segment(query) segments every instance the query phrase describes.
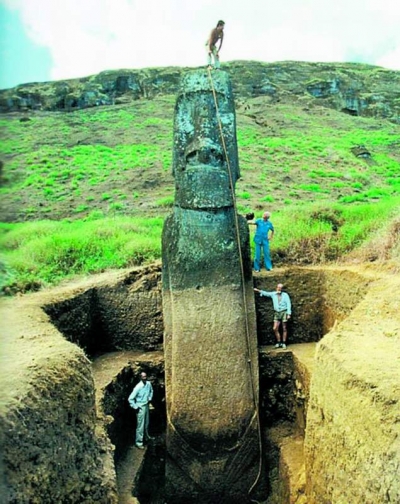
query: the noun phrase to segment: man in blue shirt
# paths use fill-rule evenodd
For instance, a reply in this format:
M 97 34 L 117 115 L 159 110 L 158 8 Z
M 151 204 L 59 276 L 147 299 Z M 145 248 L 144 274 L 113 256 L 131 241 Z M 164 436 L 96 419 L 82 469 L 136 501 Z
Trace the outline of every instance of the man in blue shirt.
M 148 431 L 149 423 L 149 403 L 152 399 L 153 395 L 153 389 L 151 383 L 147 381 L 147 376 L 145 372 L 142 372 L 140 376 L 141 380 L 134 388 L 128 399 L 129 404 L 137 412 L 137 423 L 135 444 L 137 448 L 144 449 L 143 442 L 151 439 Z
M 287 334 L 287 322 L 291 317 L 291 301 L 289 296 L 287 293 L 282 291 L 284 285 L 280 283 L 277 286 L 276 291 L 265 291 L 254 288 L 254 291 L 257 292 L 262 296 L 268 297 L 272 298 L 274 310 L 274 323 L 273 328 L 276 339 L 275 348 L 286 348 Z M 282 339 L 282 343 L 279 330 L 281 321 L 283 330 Z
M 264 212 L 262 219 L 256 219 L 255 221 L 251 221 L 248 223 L 256 226 L 256 232 L 254 237 L 255 247 L 254 271 L 259 272 L 261 268 L 261 248 L 263 251 L 265 268 L 268 271 L 272 270 L 272 264 L 270 256 L 269 241 L 273 239 L 274 233 L 274 228 L 273 224 L 269 220 L 270 216 L 270 212 Z

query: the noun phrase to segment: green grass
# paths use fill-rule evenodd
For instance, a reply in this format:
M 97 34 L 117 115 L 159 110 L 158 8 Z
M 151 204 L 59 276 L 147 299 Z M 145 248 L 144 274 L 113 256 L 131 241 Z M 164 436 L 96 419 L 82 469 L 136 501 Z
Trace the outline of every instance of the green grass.
M 237 193 L 237 197 L 241 199 L 248 200 L 251 198 L 251 194 L 247 191 L 244 191 L 242 192 L 238 194 Z
M 36 208 L 41 215 L 39 205 L 32 202 L 45 198 L 53 212 L 63 215 L 60 197 L 65 197 L 65 207 L 73 208 L 83 204 L 79 197 L 95 192 L 97 196 L 93 201 L 98 201 L 103 193 L 107 193 L 118 187 L 128 194 L 136 191 L 136 183 L 145 171 L 152 177 L 155 172 L 169 173 L 172 161 L 172 148 L 166 148 L 172 126 L 172 97 L 160 97 L 158 101 L 160 108 L 154 113 L 154 105 L 147 100 L 126 109 L 117 106 L 81 110 L 73 113 L 53 114 L 48 113 L 35 115 L 27 122 L 20 122 L 18 117 L 8 116 L 0 118 L 2 141 L 0 145 L 0 157 L 5 163 L 0 194 L 7 208 L 16 195 L 22 195 L 26 207 Z M 126 183 L 127 178 L 132 181 L 129 188 Z M 88 213 L 93 208 L 89 204 Z
M 24 290 L 57 283 L 61 280 L 73 276 L 100 272 L 110 269 L 138 265 L 161 258 L 161 236 L 163 219 L 129 218 L 122 216 L 106 219 L 101 212 L 94 212 L 86 220 L 42 221 L 26 223 L 2 224 L 0 228 L 0 244 L 4 269 L 2 288 L 7 288 L 11 291 Z M 400 198 L 389 198 L 373 203 L 353 205 L 339 204 L 328 206 L 313 203 L 292 205 L 272 214 L 271 219 L 277 232 L 271 245 L 273 260 L 279 262 L 278 256 L 294 262 L 314 262 L 337 259 L 359 246 L 377 230 L 378 224 L 387 221 L 396 216 L 400 207 Z M 239 206 L 239 212 L 248 210 Z M 337 229 L 333 231 L 334 224 Z
M 360 246 L 384 226 L 384 224 L 400 216 L 400 197 L 378 200 L 374 203 L 342 204 L 338 203 L 329 205 L 319 203 L 293 204 L 288 208 L 272 214 L 271 219 L 276 229 L 274 239 L 271 245 L 272 253 L 277 261 L 279 256 L 287 261 L 311 263 L 332 260 L 338 260 L 346 254 Z
M 170 208 L 173 206 L 174 202 L 174 195 L 169 195 L 171 196 L 167 196 L 158 200 L 156 200 L 155 205 L 159 207 L 166 207 Z
M 20 221 L 1 225 L 0 245 L 2 250 L 3 284 L 13 290 L 27 290 L 56 283 L 67 277 L 134 265 L 160 257 L 160 240 L 163 218 L 172 211 L 174 181 L 171 173 L 174 96 L 156 96 L 150 100 L 137 100 L 129 104 L 80 110 L 69 113 L 32 112 L 30 121 L 20 122 L 18 113 L 0 117 L 2 135 L 0 158 L 4 163 L 0 190 L 1 208 L 7 222 Z M 400 196 L 400 126 L 381 119 L 354 117 L 320 107 L 306 111 L 303 105 L 277 103 L 271 104 L 268 98 L 246 99 L 251 111 L 237 111 L 237 131 L 241 176 L 236 186 L 239 213 L 271 211 L 276 233 L 271 246 L 274 262 L 300 263 L 333 260 L 354 249 L 392 218 Z M 350 148 L 363 143 L 372 154 L 373 165 L 355 157 Z
M 82 215 L 71 210 L 87 205 L 84 215 L 99 207 L 106 213 L 110 202 L 101 196 L 108 193 L 113 200 L 114 189 L 119 189 L 129 202 L 123 210 L 128 214 L 141 203 L 147 214 L 155 216 L 160 209 L 168 210 L 169 205 L 159 204 L 168 194 L 166 188 L 172 186 L 172 131 L 174 96 L 158 96 L 151 100 L 140 100 L 128 105 L 79 110 L 72 113 L 37 113 L 27 122 L 20 122 L 17 115 L 4 116 L 0 120 L 3 141 L 0 146 L 0 157 L 5 163 L 0 195 L 7 220 L 15 220 L 15 196 L 21 197 L 22 210 L 18 210 L 19 219 L 45 218 L 50 213 L 54 218 L 77 217 Z M 399 180 L 400 162 L 396 141 L 400 133 L 399 126 L 382 120 L 378 124 L 372 119 L 348 116 L 327 108 L 322 114 L 305 113 L 302 107 L 285 104 L 270 104 L 257 98 L 257 117 L 267 118 L 273 129 L 273 134 L 244 113 L 237 113 L 237 137 L 242 178 L 238 181 L 236 189 L 238 198 L 247 200 L 250 207 L 269 202 L 271 211 L 296 190 L 302 200 L 347 201 L 363 201 L 377 197 L 367 192 L 374 187 L 380 187 L 392 196 L 399 193 Z M 369 165 L 363 160 L 354 157 L 350 149 L 361 142 L 371 151 L 375 165 Z M 24 208 L 32 208 L 35 212 L 25 212 Z M 136 194 L 140 194 L 137 203 L 133 202 Z M 360 198 L 359 189 L 365 193 Z M 258 186 L 262 191 L 253 190 Z
M 63 221 L 41 221 L 26 223 L 2 224 L 0 228 L 1 233 L 0 244 L 2 251 L 2 260 L 7 272 L 2 282 L 4 286 L 16 286 L 22 290 L 31 285 L 47 285 L 57 283 L 63 279 L 78 275 L 100 272 L 107 269 L 133 266 L 160 258 L 160 238 L 163 219 L 136 219 L 123 217 L 103 218 L 99 213 L 98 220 L 94 214 L 89 220 Z

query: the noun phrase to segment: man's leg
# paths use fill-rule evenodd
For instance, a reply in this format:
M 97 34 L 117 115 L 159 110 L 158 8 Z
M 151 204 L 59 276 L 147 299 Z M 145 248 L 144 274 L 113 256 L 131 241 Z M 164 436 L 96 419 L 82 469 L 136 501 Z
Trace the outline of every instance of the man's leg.
M 254 270 L 256 271 L 260 271 L 261 255 L 261 245 L 256 243 L 255 246 L 255 253 L 254 266 Z
M 280 321 L 279 320 L 275 320 L 274 322 L 273 329 L 275 334 L 276 342 L 276 347 L 279 347 L 280 345 L 281 338 L 279 330 L 280 325 Z
M 144 429 L 144 438 L 146 441 L 150 439 L 149 430 L 149 405 L 146 405 L 144 409 L 145 409 Z
M 208 64 L 208 68 L 213 68 L 212 61 L 212 57 L 214 60 L 214 67 L 217 68 L 217 50 L 215 46 L 213 47 L 212 48 L 211 53 L 207 44 L 207 47 L 206 47 L 208 59 L 207 60 Z M 218 63 L 219 65 L 219 61 L 218 59 Z
M 210 69 L 212 66 L 212 57 L 210 51 L 209 53 L 209 49 L 207 46 L 206 51 L 207 49 L 207 64 Z
M 284 349 L 286 347 L 287 335 L 287 323 L 288 322 L 284 321 L 282 323 L 283 328 L 282 333 L 282 341 L 285 346 L 284 345 Z
M 272 270 L 272 264 L 270 256 L 269 242 L 268 241 L 264 241 L 263 243 L 263 247 L 264 261 L 265 267 L 268 271 Z
M 136 446 L 141 447 L 143 446 L 143 440 L 145 424 L 145 407 L 143 407 L 138 410 L 136 418 L 137 420 L 136 437 L 135 442 Z
M 218 52 L 216 47 L 214 47 L 213 52 L 214 59 L 215 69 L 220 69 L 220 62 Z

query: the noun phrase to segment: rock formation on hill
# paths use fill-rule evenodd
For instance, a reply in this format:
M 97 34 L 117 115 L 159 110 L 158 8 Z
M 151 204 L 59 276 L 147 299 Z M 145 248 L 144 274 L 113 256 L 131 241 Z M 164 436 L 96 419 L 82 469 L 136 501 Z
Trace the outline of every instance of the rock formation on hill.
M 314 104 L 336 109 L 348 114 L 367 117 L 384 118 L 396 123 L 400 124 L 400 72 L 374 66 L 355 63 L 314 63 L 289 61 L 272 63 L 265 63 L 249 61 L 234 61 L 223 65 L 223 69 L 233 78 L 235 99 L 267 95 L 274 102 L 296 102 L 309 106 Z M 124 103 L 139 99 L 150 99 L 154 96 L 162 94 L 173 94 L 177 92 L 181 76 L 189 70 L 188 68 L 169 67 L 134 70 L 130 69 L 107 71 L 88 77 L 55 82 L 23 84 L 7 90 L 0 91 L 0 111 L 5 112 L 21 110 L 57 110 L 68 111 L 83 108 Z

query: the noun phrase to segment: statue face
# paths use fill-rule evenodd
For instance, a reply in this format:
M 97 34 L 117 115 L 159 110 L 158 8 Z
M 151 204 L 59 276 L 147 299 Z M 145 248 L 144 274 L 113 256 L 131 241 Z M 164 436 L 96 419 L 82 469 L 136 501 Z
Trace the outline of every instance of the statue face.
M 211 86 L 207 74 L 202 70 L 187 74 L 182 83 L 182 90 L 178 97 L 175 110 L 174 139 L 174 159 L 173 172 L 176 182 L 175 205 L 185 208 L 218 208 L 233 205 L 232 191 L 227 161 L 223 144 L 221 138 L 220 128 Z M 220 71 L 214 81 L 218 103 L 219 115 L 221 122 L 226 151 L 228 156 L 233 187 L 239 175 L 234 104 L 228 75 Z

